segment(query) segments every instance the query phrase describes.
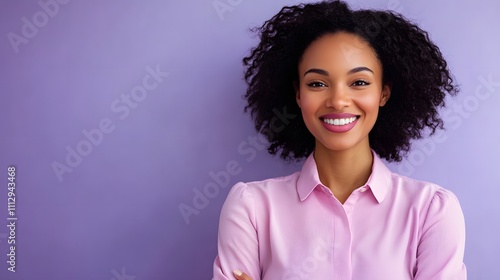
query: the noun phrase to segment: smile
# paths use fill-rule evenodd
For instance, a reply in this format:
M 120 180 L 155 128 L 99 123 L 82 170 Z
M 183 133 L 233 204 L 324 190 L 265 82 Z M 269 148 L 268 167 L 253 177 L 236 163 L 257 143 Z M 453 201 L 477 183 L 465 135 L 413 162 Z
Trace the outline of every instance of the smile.
M 327 118 L 323 118 L 322 121 L 328 124 L 336 126 L 340 126 L 349 124 L 353 122 L 358 118 L 356 117 L 351 117 L 349 118 L 337 118 L 333 119 Z
M 324 128 L 329 131 L 335 133 L 344 133 L 349 131 L 355 127 L 359 120 L 360 116 L 349 113 L 332 113 L 330 114 L 325 114 L 320 117 L 321 122 Z

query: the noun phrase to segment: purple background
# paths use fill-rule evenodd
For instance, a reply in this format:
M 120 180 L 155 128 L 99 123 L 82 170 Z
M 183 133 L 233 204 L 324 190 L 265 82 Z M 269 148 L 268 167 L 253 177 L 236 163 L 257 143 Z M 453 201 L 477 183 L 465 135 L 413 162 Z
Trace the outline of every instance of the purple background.
M 249 117 L 243 113 L 245 84 L 242 79 L 241 59 L 257 41 L 247 30 L 274 15 L 284 5 L 295 4 L 299 1 L 232 0 L 180 1 L 70 1 L 66 4 L 51 5 L 53 14 L 45 17 L 38 1 L 2 1 L 0 12 L 0 91 L 2 98 L 0 107 L 0 279 L 129 279 L 210 279 L 215 255 L 218 218 L 221 206 L 230 187 L 218 187 L 210 172 L 221 174 L 228 163 L 238 165 L 228 184 L 288 174 L 301 165 L 286 164 L 249 144 L 249 138 L 256 135 Z M 390 168 L 409 176 L 437 183 L 455 192 L 461 201 L 467 224 L 466 262 L 470 279 L 496 279 L 500 248 L 500 187 L 493 174 L 498 173 L 500 126 L 500 82 L 498 33 L 500 4 L 497 0 L 470 1 L 351 0 L 352 6 L 397 10 L 421 25 L 441 48 L 463 91 L 459 97 L 449 100 L 448 129 L 438 137 L 416 144 L 410 159 Z M 17 270 L 15 274 L 7 271 L 7 165 L 17 166 Z M 122 95 L 136 94 L 148 74 L 147 67 L 169 73 L 156 87 L 129 105 L 120 99 Z M 67 147 L 74 150 L 79 146 L 87 154 L 59 179 L 53 169 L 54 161 L 66 165 Z M 193 206 L 194 194 L 211 185 L 211 195 L 186 222 L 178 208 L 182 204 Z M 112 131 L 97 139 L 89 151 L 83 130 L 95 132 L 102 121 L 108 121 Z M 23 36 L 24 17 L 33 24 L 33 15 L 38 26 L 36 31 L 28 30 L 24 43 L 12 44 L 8 36 Z M 493 85 L 485 86 L 487 80 L 493 81 Z

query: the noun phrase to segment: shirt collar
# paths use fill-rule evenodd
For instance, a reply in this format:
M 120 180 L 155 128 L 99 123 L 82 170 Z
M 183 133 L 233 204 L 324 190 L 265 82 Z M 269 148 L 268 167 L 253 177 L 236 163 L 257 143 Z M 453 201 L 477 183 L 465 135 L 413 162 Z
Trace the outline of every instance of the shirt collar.
M 371 190 L 374 196 L 379 203 L 383 201 L 387 194 L 391 185 L 392 178 L 391 180 L 392 173 L 382 161 L 378 155 L 372 150 L 373 157 L 372 172 L 365 186 L 368 186 Z M 299 177 L 297 183 L 297 190 L 300 200 L 303 201 L 310 195 L 315 188 L 323 184 L 320 182 L 316 164 L 312 152 L 304 163 Z

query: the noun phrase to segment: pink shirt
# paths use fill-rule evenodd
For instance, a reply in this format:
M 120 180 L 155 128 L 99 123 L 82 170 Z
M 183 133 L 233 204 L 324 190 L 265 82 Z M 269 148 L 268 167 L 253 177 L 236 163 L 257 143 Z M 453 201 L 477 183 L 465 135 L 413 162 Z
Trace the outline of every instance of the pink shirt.
M 374 159 L 371 175 L 366 184 L 353 192 L 344 204 L 340 203 L 328 188 L 320 183 L 316 165 L 312 155 L 307 158 L 301 171 L 288 176 L 249 183 L 237 183 L 231 190 L 223 206 L 220 218 L 217 256 L 214 263 L 214 280 L 233 279 L 232 270 L 237 269 L 247 273 L 255 280 L 337 279 L 342 280 L 398 280 L 411 279 L 426 280 L 441 279 L 445 280 L 466 279 L 466 270 L 463 260 L 465 241 L 465 228 L 463 214 L 457 198 L 452 192 L 430 183 L 411 179 L 391 172 L 374 152 Z

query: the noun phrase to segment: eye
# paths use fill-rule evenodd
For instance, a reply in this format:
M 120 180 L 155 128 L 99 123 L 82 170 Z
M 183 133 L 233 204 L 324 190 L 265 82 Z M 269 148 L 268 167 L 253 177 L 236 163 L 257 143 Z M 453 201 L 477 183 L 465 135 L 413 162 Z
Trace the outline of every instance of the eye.
M 313 81 L 315 82 L 311 82 L 307 84 L 307 86 L 315 88 L 322 87 L 326 87 L 326 84 L 323 83 L 318 81 Z
M 353 83 L 351 84 L 354 86 L 366 86 L 370 85 L 370 83 L 364 80 L 357 80 Z

